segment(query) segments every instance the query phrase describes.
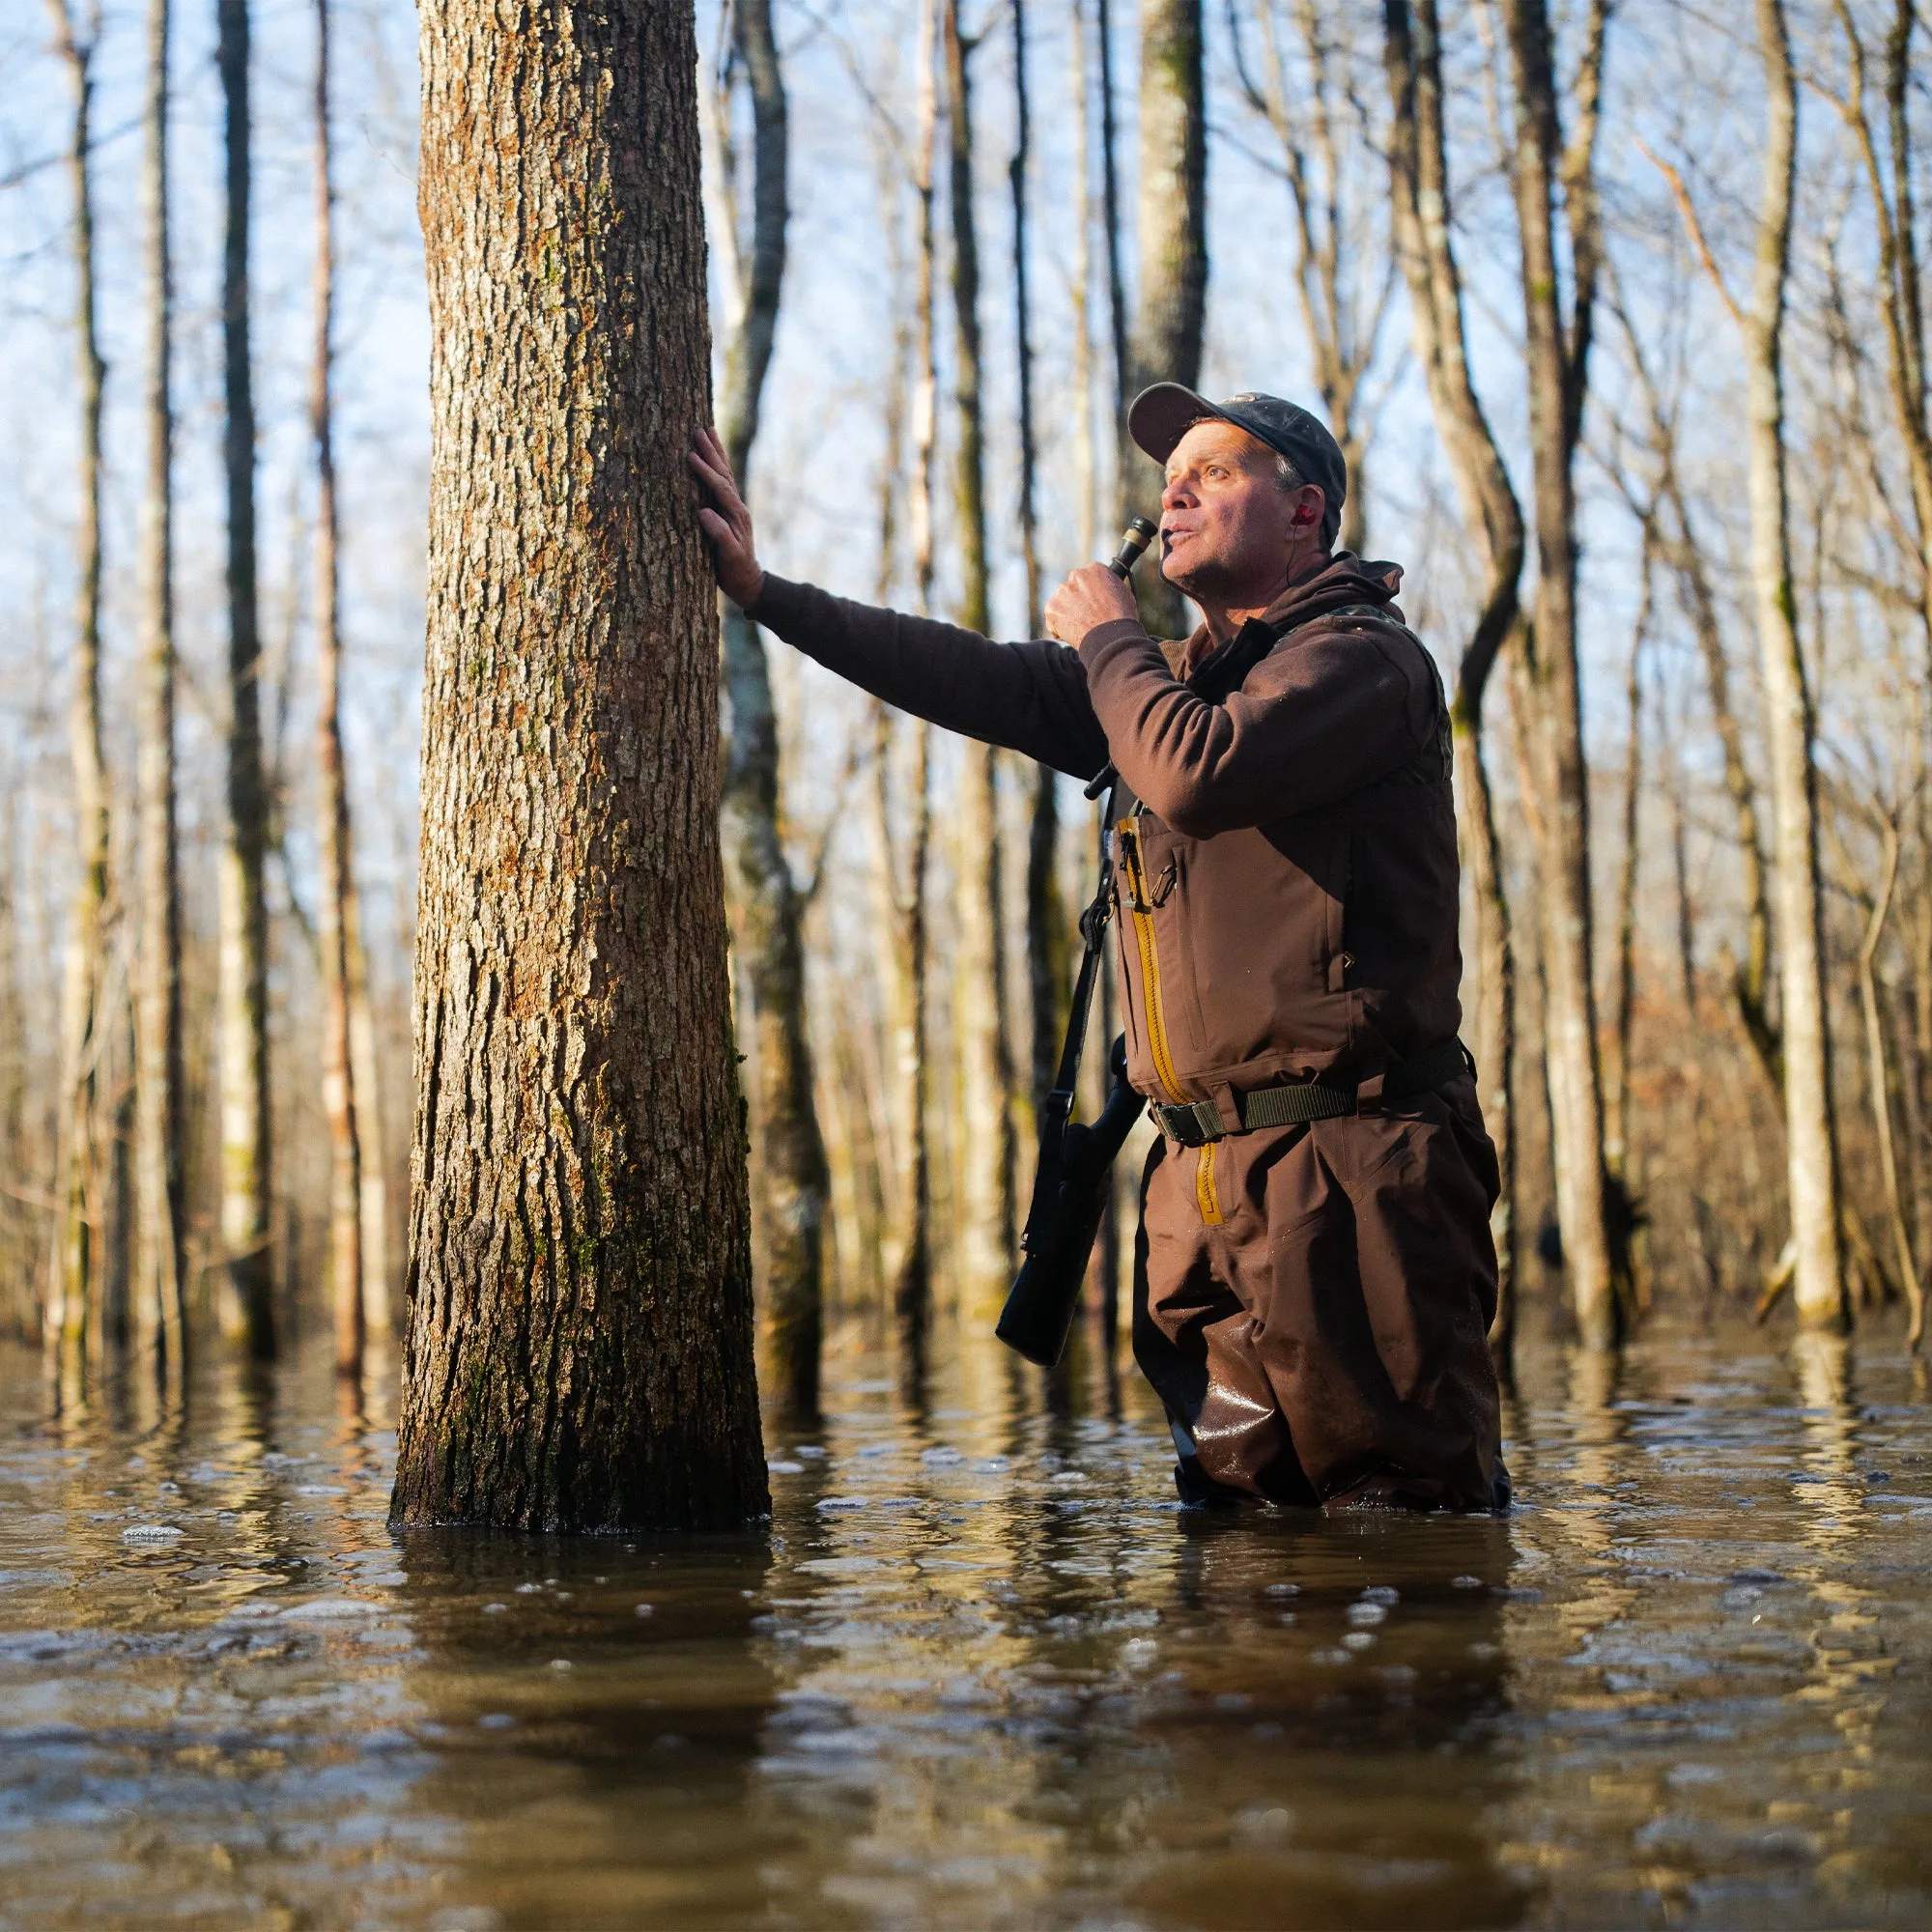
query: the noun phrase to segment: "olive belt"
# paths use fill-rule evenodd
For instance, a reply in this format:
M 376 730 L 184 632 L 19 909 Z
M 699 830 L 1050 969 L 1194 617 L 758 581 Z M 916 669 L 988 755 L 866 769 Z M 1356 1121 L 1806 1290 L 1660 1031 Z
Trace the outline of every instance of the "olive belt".
M 1474 1061 L 1459 1039 L 1453 1038 L 1402 1063 L 1394 1063 L 1351 1090 L 1311 1082 L 1260 1089 L 1234 1096 L 1241 1132 L 1378 1112 L 1385 1102 L 1410 1097 L 1475 1071 Z M 1195 1148 L 1229 1137 L 1216 1102 L 1206 1100 L 1178 1105 L 1152 1104 L 1150 1111 L 1163 1134 L 1180 1146 Z

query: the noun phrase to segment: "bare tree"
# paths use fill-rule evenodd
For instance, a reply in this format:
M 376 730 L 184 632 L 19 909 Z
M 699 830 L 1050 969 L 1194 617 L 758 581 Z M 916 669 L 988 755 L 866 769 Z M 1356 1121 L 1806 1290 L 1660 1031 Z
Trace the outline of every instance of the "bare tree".
M 1875 965 L 1892 905 L 1898 874 L 1901 840 L 1897 813 L 1879 813 L 1877 827 L 1880 842 L 1880 869 L 1860 949 L 1858 971 L 1868 1058 L 1868 1082 L 1889 1223 L 1900 1278 L 1911 1311 L 1909 1347 L 1916 1350 L 1923 1337 L 1924 1302 L 1920 1272 L 1908 1221 L 1891 1122 L 1891 1077 Z
M 715 596 L 685 458 L 711 411 L 694 24 L 690 6 L 570 4 L 542 37 L 509 32 L 485 0 L 432 0 L 422 9 L 422 213 L 432 323 L 433 451 L 416 1010 L 417 1101 L 407 1358 L 393 1516 L 404 1524 L 468 1520 L 552 1530 L 737 1524 L 769 1509 L 754 1383 L 748 1185 L 730 1033 L 717 764 L 718 639 Z
M 74 783 L 77 874 L 69 915 L 63 996 L 60 1142 L 63 1178 L 54 1263 L 43 1331 L 58 1387 L 76 1394 L 92 1323 L 99 1321 L 104 1163 L 101 1146 L 102 1069 L 108 1044 L 104 950 L 110 888 L 110 822 L 100 707 L 101 515 L 101 413 L 105 370 L 99 344 L 93 173 L 94 57 L 101 25 L 97 5 L 81 19 L 70 0 L 49 0 L 56 43 L 75 91 L 68 160 L 74 202 L 75 316 L 81 410 L 78 576 L 69 734 Z
M 136 952 L 136 1157 L 137 1248 L 131 1326 L 136 1349 L 151 1355 L 156 1372 L 179 1376 L 184 1357 L 185 1275 L 183 1144 L 182 939 L 176 798 L 176 665 L 173 617 L 173 418 L 171 382 L 172 312 L 168 148 L 170 0 L 150 0 L 144 187 L 148 287 L 148 471 L 142 508 L 142 672 L 137 780 L 139 833 L 139 929 Z
M 1516 117 L 1514 186 L 1520 242 L 1538 569 L 1534 614 L 1512 660 L 1514 696 L 1525 712 L 1529 817 L 1536 840 L 1546 992 L 1546 1065 L 1551 1114 L 1557 1211 L 1573 1305 L 1586 1344 L 1610 1347 L 1620 1333 L 1629 1247 L 1610 1212 L 1613 1181 L 1605 1166 L 1601 1075 L 1593 980 L 1587 773 L 1583 749 L 1577 647 L 1576 457 L 1586 401 L 1602 245 L 1594 159 L 1611 0 L 1590 0 L 1575 89 L 1575 128 L 1565 145 L 1547 0 L 1502 0 L 1514 79 Z M 1557 242 L 1559 186 L 1569 242 L 1571 299 L 1565 314 Z
M 1241 89 L 1251 108 L 1267 122 L 1279 144 L 1294 221 L 1296 292 L 1317 384 L 1351 479 L 1339 532 L 1343 548 L 1359 553 L 1365 543 L 1368 448 L 1372 424 L 1363 385 L 1375 358 L 1399 270 L 1378 226 L 1383 202 L 1370 187 L 1372 159 L 1387 143 L 1372 125 L 1352 70 L 1357 56 L 1346 16 L 1312 0 L 1288 0 L 1294 44 L 1288 43 L 1279 0 L 1270 0 L 1259 12 L 1264 68 L 1259 76 L 1248 68 L 1239 0 L 1229 0 L 1228 23 Z
M 223 309 L 224 451 L 228 517 L 229 687 L 226 837 L 219 868 L 219 966 L 221 1229 L 229 1291 L 223 1305 L 223 1325 L 258 1359 L 273 1355 L 270 1085 L 267 985 L 269 932 L 265 881 L 270 811 L 261 729 L 261 670 L 254 494 L 256 428 L 250 357 L 249 205 L 251 185 L 248 0 L 218 0 L 216 60 L 225 102 Z
M 783 845 L 779 733 L 763 639 L 750 618 L 726 602 L 724 611 L 724 672 L 731 725 L 724 755 L 724 821 L 734 939 L 751 985 L 753 1050 L 756 1057 L 753 1193 L 764 1270 L 764 1328 L 771 1373 L 782 1407 L 799 1418 L 817 1413 L 829 1171 L 815 1101 L 808 1015 L 802 897 Z M 752 225 L 740 313 L 725 358 L 722 435 L 742 489 L 746 488 L 782 289 L 787 227 L 788 109 L 768 0 L 735 0 L 731 55 L 720 73 L 721 141 L 731 217 L 736 219 L 737 196 L 729 121 L 732 75 L 742 68 L 753 109 Z
M 1142 0 L 1139 100 L 1138 287 L 1132 326 L 1126 343 L 1122 404 L 1136 390 L 1158 380 L 1193 385 L 1199 378 L 1204 337 L 1208 267 L 1206 216 L 1207 152 L 1202 0 Z M 1118 522 L 1145 512 L 1160 486 L 1156 471 L 1128 437 L 1123 407 L 1117 419 Z M 1177 637 L 1186 630 L 1185 605 L 1156 572 L 1148 571 L 1136 582 L 1143 611 L 1158 636 Z
M 1391 94 L 1390 144 L 1395 243 L 1409 291 L 1412 331 L 1437 425 L 1470 528 L 1480 535 L 1487 575 L 1475 622 L 1460 660 L 1452 707 L 1462 860 L 1470 876 L 1476 916 L 1479 1049 L 1486 1120 L 1497 1150 L 1502 1187 L 1492 1219 L 1499 1268 L 1499 1296 L 1491 1344 L 1505 1374 L 1513 1349 L 1518 1250 L 1516 1126 L 1512 1104 L 1516 1045 L 1515 963 L 1499 832 L 1484 753 L 1483 703 L 1497 657 L 1520 628 L 1520 582 L 1526 549 L 1523 520 L 1514 486 L 1474 385 L 1467 355 L 1463 290 L 1452 240 L 1453 198 L 1447 159 L 1440 34 L 1435 0 L 1385 0 L 1385 59 Z
M 330 1142 L 328 1265 L 334 1320 L 335 1363 L 338 1373 L 354 1377 L 361 1373 L 366 1331 L 363 1268 L 360 1109 L 352 1050 L 350 938 L 354 889 L 350 811 L 340 723 L 342 639 L 339 613 L 338 512 L 333 453 L 333 187 L 330 121 L 330 0 L 316 0 L 317 45 L 314 100 L 316 153 L 315 331 L 311 421 L 317 474 L 314 582 L 318 688 L 317 739 L 321 870 L 317 923 L 323 986 L 322 1091 Z
M 1768 122 L 1751 302 L 1742 319 L 1747 359 L 1752 571 L 1772 772 L 1775 835 L 1772 894 L 1779 956 L 1788 1171 L 1796 1262 L 1793 1290 L 1801 1322 L 1833 1327 L 1847 1320 L 1838 1202 L 1837 1146 L 1832 1095 L 1818 854 L 1818 810 L 1813 702 L 1797 632 L 1790 539 L 1784 412 L 1783 338 L 1791 245 L 1798 129 L 1798 88 L 1782 0 L 1755 0 Z
M 921 721 L 914 729 L 913 818 L 902 912 L 905 1032 L 899 1062 L 902 1117 L 906 1136 L 905 1236 L 893 1272 L 902 1391 L 917 1402 L 923 1398 L 931 1302 L 930 1030 L 928 893 L 932 830 L 931 727 Z M 922 0 L 919 22 L 914 185 L 919 208 L 914 303 L 913 458 L 908 521 L 918 610 L 930 613 L 935 577 L 934 471 L 937 440 L 936 273 L 937 236 L 935 214 L 939 0 Z
M 1030 1095 L 1036 1108 L 1051 1084 L 1063 1010 L 1068 960 L 1067 918 L 1057 867 L 1060 820 L 1057 774 L 1042 764 L 1035 768 L 1026 874 L 1027 946 L 1031 1040 Z M 1029 170 L 1031 156 L 1031 106 L 1028 90 L 1028 33 L 1025 0 L 1012 0 L 1015 120 L 1015 142 L 1009 172 L 1013 214 L 1013 281 L 1020 456 L 1019 522 L 1027 604 L 1026 635 L 1039 637 L 1043 628 L 1036 502 L 1037 457 L 1035 418 L 1029 237 Z M 1085 516 L 1091 518 L 1092 440 L 1087 385 L 1091 378 L 1087 341 L 1085 196 L 1081 194 L 1075 358 L 1085 466 Z M 1075 14 L 1075 67 L 1085 71 L 1079 51 L 1085 29 Z M 1084 176 L 1085 139 L 1078 149 Z
M 1000 754 L 992 746 L 967 747 L 958 826 L 958 1043 L 962 1065 L 964 1273 L 975 1293 L 1002 1289 L 1010 1266 L 1015 1237 L 1015 1071 L 1003 937 L 1005 855 L 999 813 Z M 973 172 L 973 109 L 969 62 L 978 42 L 961 35 L 957 0 L 944 0 L 941 19 L 949 111 L 949 173 L 955 330 L 955 408 L 958 425 L 955 510 L 963 583 L 960 623 L 982 635 L 991 629 L 985 500 L 982 346 L 979 316 L 980 266 Z

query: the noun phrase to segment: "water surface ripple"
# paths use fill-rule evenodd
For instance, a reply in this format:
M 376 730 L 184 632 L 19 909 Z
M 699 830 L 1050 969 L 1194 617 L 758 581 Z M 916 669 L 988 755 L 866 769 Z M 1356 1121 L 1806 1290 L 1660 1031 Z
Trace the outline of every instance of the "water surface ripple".
M 955 1362 L 923 1418 L 857 1371 L 835 1377 L 823 1430 L 772 1440 L 776 1511 L 768 1536 L 559 1540 L 458 1532 L 392 1537 L 384 1520 L 393 1434 L 339 1398 L 319 1357 L 260 1385 L 210 1367 L 184 1415 L 41 1420 L 38 1361 L 0 1355 L 0 1921 L 10 1925 L 1066 1927 L 1919 1925 L 1932 1921 L 1927 1552 L 1932 1549 L 1932 1431 L 1924 1375 L 1883 1337 L 1852 1346 L 1658 1328 L 1621 1365 L 1539 1347 L 1508 1421 L 1521 1507 L 1506 1522 L 1201 1516 L 1174 1505 L 1165 1430 L 1137 1387 L 1119 1417 L 1047 1415 L 996 1358 Z

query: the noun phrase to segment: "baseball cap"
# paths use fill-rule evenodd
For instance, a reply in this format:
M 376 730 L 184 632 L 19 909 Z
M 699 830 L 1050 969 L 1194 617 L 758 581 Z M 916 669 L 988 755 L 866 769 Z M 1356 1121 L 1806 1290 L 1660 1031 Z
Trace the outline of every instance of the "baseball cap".
M 1127 419 L 1129 433 L 1136 444 L 1157 463 L 1164 463 L 1190 427 L 1203 419 L 1225 420 L 1239 427 L 1292 463 L 1304 481 L 1322 488 L 1327 514 L 1338 517 L 1347 496 L 1347 465 L 1342 450 L 1329 430 L 1308 411 L 1275 396 L 1245 391 L 1215 404 L 1179 383 L 1163 382 L 1143 389 L 1132 401 Z

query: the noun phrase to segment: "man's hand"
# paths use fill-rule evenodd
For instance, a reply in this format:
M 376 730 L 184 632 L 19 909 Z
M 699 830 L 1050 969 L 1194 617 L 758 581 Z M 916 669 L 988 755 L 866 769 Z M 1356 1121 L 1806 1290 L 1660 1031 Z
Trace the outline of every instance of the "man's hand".
M 1103 623 L 1138 616 L 1138 608 L 1131 587 L 1103 563 L 1085 564 L 1071 573 L 1051 597 L 1044 611 L 1048 635 L 1076 648 L 1089 631 Z
M 741 609 L 749 609 L 756 602 L 765 575 L 756 558 L 751 514 L 737 487 L 724 448 L 714 428 L 698 431 L 687 460 L 693 473 L 709 492 L 716 505 L 699 507 L 697 521 L 712 546 L 717 580 L 724 594 Z

